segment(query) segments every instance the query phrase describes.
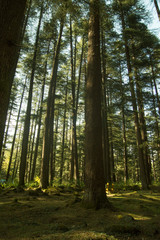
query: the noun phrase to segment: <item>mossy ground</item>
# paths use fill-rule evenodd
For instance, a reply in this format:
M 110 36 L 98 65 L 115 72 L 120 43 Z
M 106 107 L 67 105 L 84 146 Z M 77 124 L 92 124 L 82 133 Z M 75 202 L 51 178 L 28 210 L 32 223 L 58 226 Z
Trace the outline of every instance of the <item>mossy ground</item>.
M 94 239 L 101 240 L 122 240 L 120 239 L 129 240 L 137 239 L 135 240 L 156 240 L 160 239 L 160 194 L 159 190 L 143 192 L 145 191 L 126 191 L 119 193 L 108 194 L 108 198 L 115 210 L 115 211 L 106 208 L 98 210 L 83 208 L 81 200 L 83 192 L 73 190 L 64 188 L 51 188 L 44 192 L 39 189 L 25 189 L 24 191 L 14 188 L 8 189 L 0 189 L 0 240 L 33 240 L 70 240 L 90 240 Z

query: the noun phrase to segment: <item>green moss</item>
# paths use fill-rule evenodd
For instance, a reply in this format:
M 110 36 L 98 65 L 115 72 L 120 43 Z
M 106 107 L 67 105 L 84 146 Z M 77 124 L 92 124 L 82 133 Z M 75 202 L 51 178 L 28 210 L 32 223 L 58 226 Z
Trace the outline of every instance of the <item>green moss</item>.
M 90 240 L 92 239 L 107 240 L 124 239 L 128 238 L 131 240 L 143 238 L 147 240 L 154 239 L 160 239 L 159 221 L 160 215 L 160 193 L 154 193 L 150 191 L 131 191 L 109 195 L 108 197 L 113 206 L 116 207 L 117 211 L 112 211 L 109 207 L 100 209 L 98 211 L 93 208 L 83 208 L 81 200 L 83 196 L 81 192 L 76 192 L 74 188 L 72 192 L 67 192 L 65 187 L 61 192 L 60 195 L 55 194 L 58 188 L 51 188 L 47 190 L 49 195 L 46 195 L 39 189 L 30 188 L 23 191 L 2 190 L 0 201 L 0 240 L 3 239 L 7 240 L 11 239 L 16 240 L 30 240 L 34 238 L 36 240 L 48 240 L 46 239 L 57 240 L 67 239 L 70 240 Z

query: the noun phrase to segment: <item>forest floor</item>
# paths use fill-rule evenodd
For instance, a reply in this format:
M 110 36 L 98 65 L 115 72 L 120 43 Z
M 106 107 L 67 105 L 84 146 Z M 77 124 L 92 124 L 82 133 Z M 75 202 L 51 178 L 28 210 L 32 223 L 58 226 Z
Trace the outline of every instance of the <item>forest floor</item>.
M 134 240 L 132 239 L 141 240 L 156 240 L 160 239 L 160 191 L 156 189 L 148 191 L 125 191 L 108 194 L 108 198 L 115 210 L 107 209 L 107 208 L 98 210 L 90 209 L 85 209 L 82 205 L 82 198 L 83 192 L 75 189 L 67 188 L 49 188 L 45 193 L 39 189 L 26 189 L 24 190 L 12 187 L 7 189 L 0 188 L 0 240 L 85 240 Z

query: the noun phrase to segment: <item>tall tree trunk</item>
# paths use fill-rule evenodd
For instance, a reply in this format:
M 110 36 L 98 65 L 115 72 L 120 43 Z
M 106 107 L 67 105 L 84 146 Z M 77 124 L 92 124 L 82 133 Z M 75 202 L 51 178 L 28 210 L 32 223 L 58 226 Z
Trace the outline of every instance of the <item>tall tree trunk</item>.
M 79 175 L 78 162 L 77 145 L 77 132 L 76 125 L 77 117 L 76 100 L 76 90 L 75 77 L 76 59 L 76 55 L 75 53 L 75 58 L 73 56 L 73 52 L 72 35 L 72 25 L 71 16 L 70 19 L 70 40 L 71 58 L 71 75 L 72 93 L 72 119 L 73 123 L 72 130 L 72 154 L 71 171 L 71 180 L 72 182 L 74 177 L 76 181 L 77 184 L 79 181 Z M 76 44 L 75 45 L 75 50 L 76 48 Z M 74 41 L 76 42 L 76 40 Z M 74 58 L 74 60 L 72 59 Z
M 122 117 L 122 123 L 123 139 L 123 147 L 124 151 L 123 149 L 124 166 L 124 181 L 127 183 L 129 179 L 128 168 L 128 161 L 127 144 L 126 129 L 125 112 L 125 107 L 124 109 L 125 103 L 125 99 L 123 87 L 122 73 L 121 66 L 121 61 L 119 66 L 120 70 L 120 77 L 121 91 L 121 95 L 122 101 L 121 105 Z
M 140 127 L 138 116 L 137 106 L 135 92 L 134 87 L 134 83 L 132 75 L 132 69 L 130 55 L 130 51 L 128 46 L 128 42 L 127 38 L 125 34 L 125 28 L 126 30 L 125 24 L 124 15 L 123 11 L 122 0 L 119 0 L 120 13 L 122 25 L 123 35 L 125 46 L 125 52 L 126 56 L 128 73 L 130 88 L 131 93 L 133 110 L 134 116 L 135 126 L 135 130 L 137 141 L 138 153 L 140 169 L 140 176 L 143 190 L 144 189 L 148 189 L 148 186 L 146 172 L 144 160 L 143 149 L 141 148 L 142 144 L 142 140 L 141 136 Z
M 43 106 L 44 94 L 45 86 L 47 71 L 47 63 L 48 57 L 47 57 L 46 56 L 46 60 L 44 66 L 44 74 L 42 87 L 41 92 L 41 98 L 40 109 L 39 113 L 38 126 L 37 135 L 36 139 L 35 150 L 33 162 L 31 177 L 31 181 L 35 180 L 34 179 L 36 167 L 37 156 L 38 154 L 39 141 L 41 128 L 42 114 L 43 110 Z M 50 42 L 50 40 L 48 44 L 47 55 L 48 56 L 49 52 Z
M 110 157 L 111 161 L 110 165 L 111 171 L 111 176 L 112 182 L 116 182 L 115 167 L 115 163 L 114 152 L 113 137 L 112 123 L 110 120 L 109 124 L 109 128 L 110 142 Z
M 156 164 L 160 165 L 160 135 L 159 120 L 158 122 L 159 117 L 156 110 L 156 102 L 154 92 L 153 85 L 153 81 L 151 81 L 152 96 L 153 106 L 153 112 L 155 119 L 155 129 L 156 143 L 157 157 L 158 163 L 154 163 L 154 167 L 155 165 Z M 153 151 L 152 149 L 152 153 L 153 155 Z M 159 170 L 159 167 L 158 168 Z
M 102 104 L 103 108 L 102 108 L 103 126 L 103 130 L 102 134 L 103 138 L 103 158 L 105 182 L 110 183 L 111 183 L 111 167 L 110 148 L 109 138 L 108 119 L 108 109 L 106 95 L 106 83 L 107 79 L 106 68 L 106 61 L 105 57 L 106 53 L 105 42 L 105 37 L 103 31 L 103 29 L 101 34 L 102 42 L 102 67 L 103 71 L 102 78 Z
M 160 22 L 160 11 L 157 0 L 154 0 L 154 4 L 156 9 L 159 20 Z
M 158 91 L 156 80 L 155 71 L 154 70 L 154 66 L 151 54 L 150 55 L 150 62 L 151 66 L 152 76 L 153 81 L 155 90 L 157 103 L 159 112 L 159 116 L 160 114 L 160 101 Z
M 22 131 L 22 124 L 18 135 L 19 142 L 17 144 L 15 153 L 14 164 L 12 176 L 12 181 L 15 177 L 16 178 L 18 168 L 19 162 L 19 158 L 21 157 L 18 157 L 18 155 L 20 151 L 20 146 L 21 142 L 20 144 L 21 140 L 20 142 Z
M 66 116 L 67 108 L 66 110 L 67 106 L 67 98 L 68 88 L 67 90 L 68 84 L 68 78 L 67 81 L 66 86 L 65 97 L 64 112 L 63 124 L 63 128 L 62 141 L 62 147 L 61 158 L 60 173 L 60 185 L 62 182 L 63 169 L 64 165 L 64 152 L 65 140 L 65 136 L 66 120 Z
M 144 111 L 143 98 L 142 90 L 139 77 L 137 71 L 136 66 L 134 69 L 136 85 L 136 91 L 138 103 L 139 112 L 139 116 L 140 126 L 141 134 L 143 145 L 142 145 L 144 156 L 144 161 L 146 173 L 147 181 L 148 185 L 152 184 L 151 183 L 151 164 L 149 158 L 148 139 L 147 134 L 146 123 Z
M 12 100 L 9 114 L 8 118 L 8 122 L 7 122 L 5 134 L 3 144 L 3 146 L 0 158 L 0 171 L 1 173 L 1 169 L 3 164 L 5 154 L 5 150 L 8 136 L 8 132 L 11 118 L 13 108 L 14 100 Z
M 78 108 L 79 98 L 80 88 L 81 76 L 82 66 L 83 60 L 84 46 L 84 37 L 83 35 L 82 46 L 81 54 L 80 61 L 79 69 L 78 82 L 77 90 L 76 103 L 76 114 L 78 112 Z
M 54 131 L 55 133 L 53 137 L 53 155 L 51 163 L 52 165 L 50 169 L 50 181 L 52 184 L 55 177 L 55 167 L 56 159 L 57 147 L 58 135 L 59 119 L 59 112 L 58 110 L 57 117 L 57 118 L 55 122 L 56 122 L 55 125 L 55 131 Z
M 91 207 L 100 208 L 106 206 L 107 200 L 105 190 L 105 184 L 103 164 L 102 136 L 102 129 L 101 106 L 101 92 L 102 94 L 101 85 L 101 70 L 100 47 L 100 37 L 99 14 L 99 7 L 100 1 L 96 0 L 90 0 L 90 10 L 89 31 L 88 38 L 89 36 L 88 45 L 88 71 L 87 75 L 86 96 L 86 137 L 86 151 L 85 178 L 85 185 L 84 202 L 86 206 Z
M 26 86 L 26 79 L 23 87 L 23 90 L 20 103 L 17 117 L 16 124 L 16 125 L 13 138 L 12 143 L 12 145 L 10 153 L 10 157 L 8 167 L 6 178 L 7 181 L 10 175 L 10 168 L 12 163 L 12 159 L 13 155 L 15 142 L 16 138 L 17 130 L 18 130 L 18 126 L 21 110 L 22 104 L 25 90 Z
M 42 164 L 41 167 L 41 187 L 43 188 L 47 188 L 48 185 L 49 187 L 49 161 L 51 154 L 51 147 L 50 147 L 53 142 L 53 132 L 54 112 L 54 107 L 55 97 L 56 85 L 57 77 L 58 65 L 60 49 L 61 42 L 62 32 L 63 31 L 64 19 L 62 19 L 60 27 L 59 37 L 58 37 L 56 49 L 54 59 L 52 71 L 52 75 L 50 83 L 48 98 L 47 105 L 47 111 L 45 121 L 45 126 L 43 142 Z
M 26 29 L 28 22 L 30 12 L 32 3 L 33 0 L 28 0 L 27 5 L 26 13 L 23 26 L 22 33 L 22 38 L 21 36 L 22 41 L 23 41 L 26 30 Z
M 27 150 L 28 144 L 28 140 L 30 125 L 30 120 L 31 110 L 32 100 L 33 88 L 35 71 L 36 67 L 37 53 L 38 49 L 39 37 L 40 29 L 42 20 L 43 12 L 43 6 L 42 4 L 40 14 L 39 21 L 37 29 L 36 38 L 34 48 L 34 53 L 32 65 L 32 69 L 30 83 L 28 101 L 26 114 L 25 121 L 23 134 L 22 147 L 21 158 L 19 174 L 19 185 L 22 186 L 24 185 L 24 181 L 26 165 Z
M 1 155 L 5 125 L 7 114 L 8 109 L 11 90 L 12 85 L 19 54 L 20 44 L 23 24 L 26 4 L 27 0 L 6 0 L 0 2 L 0 56 L 1 54 L 0 61 L 0 117 L 0 157 Z
M 36 134 L 37 120 L 39 119 L 36 119 L 34 125 L 33 135 L 32 133 L 33 137 L 31 144 L 30 156 L 29 161 L 29 167 L 28 182 L 32 181 L 31 180 L 31 176 L 32 172 L 33 160 L 34 150 L 35 142 Z M 37 111 L 38 113 L 38 110 Z

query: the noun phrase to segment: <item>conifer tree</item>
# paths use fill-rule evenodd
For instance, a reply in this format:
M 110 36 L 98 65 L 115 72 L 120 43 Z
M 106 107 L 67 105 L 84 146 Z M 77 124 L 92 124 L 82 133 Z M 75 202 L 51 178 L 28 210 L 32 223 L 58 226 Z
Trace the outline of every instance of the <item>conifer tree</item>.
M 0 51 L 1 55 L 0 62 L 0 87 L 1 85 L 0 92 L 0 156 L 1 154 L 2 146 L 6 120 L 11 90 L 12 85 L 18 59 L 21 42 L 22 31 L 25 13 L 25 9 L 27 0 L 7 0 L 5 1 L 1 1 L 0 4 Z
M 88 71 L 87 75 L 86 96 L 86 129 L 85 134 L 86 148 L 85 177 L 85 185 L 84 202 L 86 206 L 91 207 L 100 208 L 105 206 L 107 201 L 106 197 L 105 188 L 105 184 L 103 166 L 102 136 L 102 130 L 101 107 L 101 71 L 100 48 L 100 24 L 99 26 L 100 14 L 99 9 L 100 1 L 94 0 L 90 0 L 90 14 L 88 40 Z

